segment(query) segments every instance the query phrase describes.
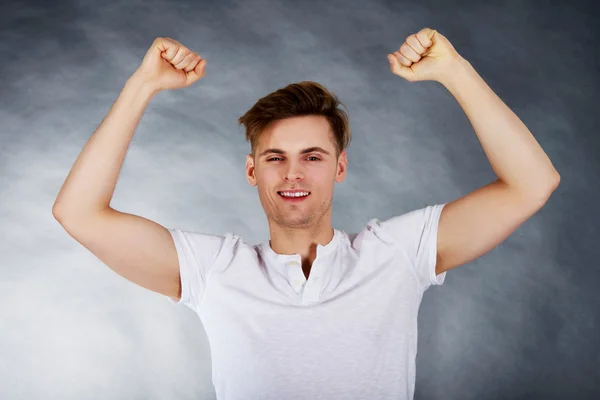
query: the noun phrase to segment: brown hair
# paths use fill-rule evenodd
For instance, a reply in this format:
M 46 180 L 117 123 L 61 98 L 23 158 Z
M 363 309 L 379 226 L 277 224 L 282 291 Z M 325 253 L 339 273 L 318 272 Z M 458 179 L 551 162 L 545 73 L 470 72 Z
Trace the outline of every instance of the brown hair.
M 349 120 L 347 112 L 337 107 L 341 105 L 346 107 L 336 96 L 321 85 L 312 81 L 302 81 L 302 82 L 290 84 L 261 98 L 242 116 L 238 119 L 239 125 L 243 125 L 246 130 L 246 139 L 251 145 L 251 154 L 254 159 L 259 136 L 269 123 L 286 118 L 309 115 L 320 115 L 327 118 L 332 131 L 336 148 L 336 157 L 349 146 L 351 139 L 351 133 L 349 127 Z

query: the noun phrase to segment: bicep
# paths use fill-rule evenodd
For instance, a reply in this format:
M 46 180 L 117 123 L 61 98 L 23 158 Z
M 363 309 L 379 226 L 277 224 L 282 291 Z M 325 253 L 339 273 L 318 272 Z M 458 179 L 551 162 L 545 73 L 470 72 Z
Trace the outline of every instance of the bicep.
M 494 248 L 508 237 L 522 224 L 539 210 L 544 203 L 543 199 L 524 195 L 498 180 L 480 188 L 446 205 L 441 213 L 438 230 L 436 273 L 440 273 L 472 261 L 485 254 Z
M 160 224 L 139 216 L 121 212 L 110 208 L 93 216 L 73 221 L 60 222 L 70 235 L 116 273 L 134 283 L 152 291 L 177 299 L 181 297 L 181 288 L 178 256 L 173 239 L 169 231 Z

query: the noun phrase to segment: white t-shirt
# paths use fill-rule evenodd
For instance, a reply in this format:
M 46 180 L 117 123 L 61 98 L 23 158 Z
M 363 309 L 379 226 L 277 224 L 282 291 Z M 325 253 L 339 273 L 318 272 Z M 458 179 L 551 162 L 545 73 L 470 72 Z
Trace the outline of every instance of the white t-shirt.
M 361 232 L 351 235 L 335 228 L 332 241 L 324 246 L 319 246 L 307 281 L 302 271 L 300 255 L 280 255 L 272 250 L 268 241 L 258 245 L 247 244 L 238 235 L 231 233 L 220 236 L 170 229 L 178 252 L 183 295 L 178 303 L 167 296 L 171 302 L 186 305 L 197 313 L 206 331 L 211 351 L 213 382 L 218 400 L 258 399 L 262 400 L 329 399 L 412 399 L 414 394 L 417 341 L 417 316 L 423 293 L 430 285 L 442 285 L 446 273 L 436 276 L 437 229 L 441 211 L 445 203 L 424 208 L 382 221 L 372 218 Z

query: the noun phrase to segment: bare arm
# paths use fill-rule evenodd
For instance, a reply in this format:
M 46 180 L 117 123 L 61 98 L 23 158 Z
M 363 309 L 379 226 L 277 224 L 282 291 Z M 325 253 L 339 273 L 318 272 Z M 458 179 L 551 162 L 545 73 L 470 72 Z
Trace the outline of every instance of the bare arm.
M 70 220 L 60 223 L 70 235 L 116 273 L 130 281 L 140 286 L 158 293 L 179 299 L 181 295 L 181 287 L 178 257 L 174 243 L 168 230 L 161 225 L 143 217 L 118 211 L 108 208 L 100 212 L 96 212 L 78 219 Z
M 79 154 L 58 195 L 52 210 L 55 217 L 59 220 L 85 218 L 103 211 L 109 208 L 110 204 L 124 159 L 138 123 L 147 105 L 155 93 L 152 89 L 142 78 L 137 71 L 129 78 L 122 91 L 105 118 Z
M 178 42 L 165 38 L 157 38 L 149 49 L 140 67 L 129 79 L 107 115 L 80 153 L 58 195 L 52 210 L 54 216 L 70 235 L 121 276 L 145 288 L 176 298 L 180 297 L 179 264 L 174 243 L 167 229 L 156 223 L 135 215 L 120 212 L 111 208 L 110 204 L 123 162 L 136 127 L 148 103 L 155 94 L 162 90 L 188 86 L 204 76 L 205 61 Z
M 547 155 L 524 124 L 493 91 L 469 63 L 459 55 L 447 38 L 435 30 L 423 28 L 416 34 L 410 35 L 390 60 L 392 72 L 412 82 L 422 80 L 435 80 L 444 85 L 454 96 L 469 119 L 498 179 L 446 205 L 441 212 L 438 229 L 436 274 L 440 274 L 484 255 L 503 241 L 543 206 L 560 182 L 560 177 Z

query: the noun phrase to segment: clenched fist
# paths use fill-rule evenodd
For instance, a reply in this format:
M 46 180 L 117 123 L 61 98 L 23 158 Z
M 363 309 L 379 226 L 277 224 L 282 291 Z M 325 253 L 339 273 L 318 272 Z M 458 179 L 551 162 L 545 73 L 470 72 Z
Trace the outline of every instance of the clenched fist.
M 143 77 L 144 81 L 151 86 L 154 91 L 159 91 L 187 87 L 202 78 L 205 74 L 206 60 L 180 43 L 172 39 L 168 38 L 158 37 L 154 41 L 144 57 L 140 66 L 136 72 Z
M 455 68 L 462 58 L 455 49 L 448 39 L 435 30 L 426 27 L 420 30 L 418 33 L 408 36 L 399 49 L 392 54 L 387 54 L 391 69 L 394 74 L 404 78 L 410 82 L 418 81 L 431 80 L 441 82 L 447 76 L 452 74 L 452 69 Z

